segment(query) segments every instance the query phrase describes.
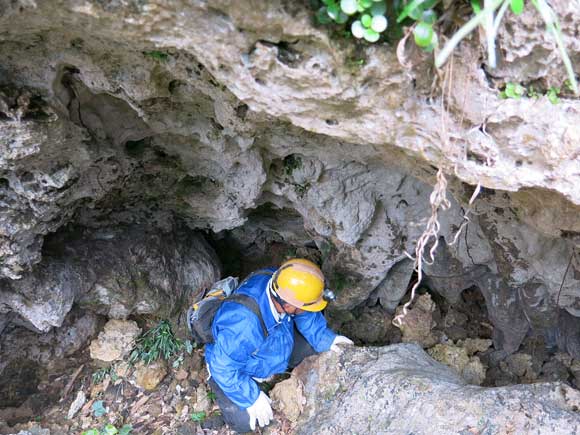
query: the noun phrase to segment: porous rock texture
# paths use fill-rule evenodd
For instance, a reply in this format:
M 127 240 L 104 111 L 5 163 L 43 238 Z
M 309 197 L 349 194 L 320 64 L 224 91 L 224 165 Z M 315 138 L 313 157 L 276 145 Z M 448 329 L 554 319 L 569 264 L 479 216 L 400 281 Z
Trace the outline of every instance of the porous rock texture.
M 141 330 L 134 321 L 112 319 L 106 323 L 103 330 L 96 339 L 92 341 L 89 347 L 91 358 L 106 362 L 121 360 L 129 354 L 135 345 L 136 340 L 141 333 Z
M 28 326 L 39 331 L 47 331 L 56 326 L 60 326 L 73 305 L 116 319 L 124 319 L 133 314 L 154 314 L 167 317 L 180 312 L 193 295 L 206 288 L 220 276 L 219 267 L 213 251 L 199 235 L 176 228 L 168 234 L 157 233 L 140 226 L 116 226 L 95 231 L 79 229 L 61 233 L 45 243 L 44 259 L 34 270 L 18 280 L 5 280 L 0 283 L 0 310 L 18 314 L 27 321 Z
M 72 259 L 64 251 L 54 260 L 41 250 L 45 237 L 70 222 L 81 227 L 92 241 L 102 231 L 144 225 L 160 239 L 176 245 L 179 259 L 205 250 L 168 237 L 177 226 L 215 231 L 248 228 L 248 234 L 316 246 L 322 254 L 323 268 L 338 294 L 337 308 L 350 309 L 371 298 L 393 311 L 407 289 L 414 265 L 404 252 L 411 252 L 431 211 L 429 201 L 436 167 L 448 174 L 450 209 L 439 216 L 441 241 L 452 241 L 477 182 L 483 185 L 463 234 L 452 247 L 441 242 L 433 265 L 425 267 L 427 284 L 452 302 L 467 288 L 476 285 L 485 297 L 497 347 L 513 353 L 531 328 L 546 336 L 550 345 L 580 356 L 580 261 L 577 247 L 580 240 L 580 144 L 579 102 L 571 97 L 554 106 L 546 99 L 500 100 L 497 85 L 507 81 L 535 81 L 545 88 L 562 80 L 563 74 L 537 14 L 528 9 L 521 19 L 508 15 L 499 37 L 501 65 L 491 72 L 480 60 L 484 49 L 476 34 L 461 44 L 448 68 L 434 72 L 431 58 L 408 44 L 359 45 L 331 38 L 327 29 L 315 26 L 307 2 L 238 0 L 234 1 L 0 0 L 0 202 L 1 313 L 15 313 L 37 329 L 45 330 L 60 323 L 75 300 L 113 318 L 153 310 L 143 307 L 144 295 L 160 287 L 176 301 L 169 276 L 155 285 L 135 286 L 136 299 L 118 304 L 114 295 L 121 286 L 101 285 L 90 290 L 66 270 Z M 557 2 L 555 6 L 574 65 L 580 65 L 580 48 L 574 38 L 580 18 L 571 2 Z M 151 239 L 135 232 L 132 239 L 137 244 Z M 108 273 L 95 269 L 93 283 Z M 88 255 L 82 270 L 94 270 Z M 352 67 L 352 59 L 364 59 L 364 65 Z M 111 244 L 112 256 L 121 249 Z
M 294 385 L 298 382 L 301 387 L 294 400 L 304 402 L 303 411 L 294 428 L 295 434 L 356 434 L 373 433 L 382 435 L 408 433 L 419 435 L 434 434 L 449 435 L 483 433 L 492 435 L 523 434 L 551 434 L 568 435 L 580 431 L 580 392 L 562 383 L 544 383 L 496 388 L 484 388 L 465 384 L 463 380 L 449 368 L 433 360 L 416 344 L 398 344 L 381 348 L 351 348 L 340 355 L 330 352 L 309 358 L 294 370 L 290 385 L 296 390 Z

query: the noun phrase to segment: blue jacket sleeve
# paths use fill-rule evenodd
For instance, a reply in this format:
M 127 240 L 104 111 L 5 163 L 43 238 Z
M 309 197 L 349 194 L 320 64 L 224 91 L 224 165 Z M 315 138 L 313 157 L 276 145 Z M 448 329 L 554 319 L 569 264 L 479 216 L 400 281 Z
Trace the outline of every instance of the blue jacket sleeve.
M 231 401 L 242 408 L 247 408 L 257 401 L 260 390 L 256 383 L 244 370 L 248 359 L 264 340 L 261 326 L 257 317 L 250 311 L 236 304 L 224 303 L 213 322 L 213 333 L 216 338 L 211 355 L 207 362 L 213 379 Z
M 328 351 L 336 335 L 332 330 L 328 328 L 326 320 L 321 312 L 305 312 L 294 317 L 294 320 L 297 328 L 315 350 L 317 352 L 321 352 Z

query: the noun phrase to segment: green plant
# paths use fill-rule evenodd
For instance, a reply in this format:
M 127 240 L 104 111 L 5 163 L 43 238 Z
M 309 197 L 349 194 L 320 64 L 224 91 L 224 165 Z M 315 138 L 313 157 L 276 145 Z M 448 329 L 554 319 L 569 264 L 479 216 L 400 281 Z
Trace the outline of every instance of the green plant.
M 479 26 L 483 27 L 486 37 L 488 56 L 488 65 L 494 69 L 496 65 L 496 48 L 495 41 L 500 24 L 508 8 L 516 15 L 522 14 L 525 5 L 523 0 L 487 0 L 482 8 L 479 1 L 472 0 L 471 2 L 475 15 L 454 34 L 435 58 L 435 65 L 439 68 L 444 64 L 457 45 L 469 34 Z M 578 86 L 569 56 L 564 45 L 560 26 L 556 14 L 546 0 L 531 0 L 531 3 L 541 16 L 546 26 L 547 31 L 553 36 L 568 75 L 568 79 L 573 92 L 578 95 Z M 494 14 L 498 10 L 497 15 Z
M 194 412 L 191 414 L 191 418 L 194 422 L 198 422 L 200 423 L 204 421 L 206 417 L 206 413 L 203 411 L 199 412 Z
M 517 83 L 508 82 L 504 90 L 500 92 L 500 97 L 505 99 L 510 98 L 515 99 L 519 99 L 526 94 L 526 89 L 521 85 Z
M 539 97 L 539 95 L 537 91 L 533 85 L 531 85 L 528 89 L 527 95 L 529 96 L 527 97 L 534 99 L 538 99 Z
M 155 361 L 160 357 L 166 360 L 170 359 L 180 351 L 184 346 L 183 342 L 175 336 L 168 321 L 162 319 L 157 326 L 149 330 L 138 338 L 136 347 L 132 352 L 130 356 L 130 362 L 134 363 L 138 361 L 143 361 L 146 365 Z
M 211 402 L 215 402 L 216 398 L 216 394 L 212 391 L 208 391 L 207 393 L 207 397 Z
M 413 31 L 414 40 L 416 45 L 428 52 L 434 51 L 438 44 L 438 38 L 433 26 L 437 20 L 437 15 L 433 8 L 439 3 L 439 0 L 414 0 L 407 1 L 397 17 L 397 23 L 401 23 L 406 20 L 410 19 L 416 22 Z
M 99 384 L 103 382 L 106 377 L 110 374 L 111 368 L 112 367 L 105 367 L 100 369 L 99 369 L 92 374 L 92 380 L 94 384 Z
M 81 435 L 131 435 L 132 429 L 132 425 L 128 424 L 124 425 L 119 430 L 114 424 L 107 423 L 99 429 L 93 428 L 83 432 Z
M 558 104 L 560 101 L 559 94 L 560 96 L 561 89 L 558 87 L 551 86 L 548 90 L 546 94 L 547 97 L 549 101 L 553 104 Z
M 345 62 L 345 66 L 346 66 L 351 69 L 356 70 L 363 67 L 365 63 L 365 59 L 361 58 L 353 57 L 348 57 Z
M 305 182 L 307 183 L 301 184 L 293 183 L 294 189 L 297 195 L 301 198 L 303 198 L 306 193 L 311 186 L 310 182 Z
M 168 60 L 169 59 L 169 55 L 168 53 L 157 50 L 152 50 L 150 51 L 143 51 L 143 55 L 152 59 L 160 62 L 164 62 Z
M 371 43 L 379 41 L 381 34 L 388 28 L 388 21 L 385 15 L 387 10 L 386 0 L 321 0 L 321 5 L 316 14 L 317 21 L 321 24 L 327 24 L 334 23 L 342 25 L 349 23 L 350 27 L 350 32 L 356 39 L 363 39 Z
M 283 161 L 284 169 L 287 176 L 292 176 L 293 171 L 302 167 L 302 160 L 299 156 L 292 154 L 287 156 L 286 156 Z
M 542 95 L 545 95 L 552 104 L 557 104 L 560 102 L 561 88 L 553 86 L 546 90 L 545 94 L 540 94 L 536 88 L 531 84 L 527 90 L 523 85 L 517 83 L 507 82 L 505 88 L 505 89 L 500 92 L 500 98 L 507 99 L 519 99 L 525 96 L 530 98 L 537 99 Z

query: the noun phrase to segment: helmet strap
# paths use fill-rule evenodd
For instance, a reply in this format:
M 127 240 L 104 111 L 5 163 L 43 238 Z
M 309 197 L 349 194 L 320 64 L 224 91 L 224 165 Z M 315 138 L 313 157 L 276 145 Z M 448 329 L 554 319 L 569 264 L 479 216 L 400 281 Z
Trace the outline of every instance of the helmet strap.
M 286 315 L 293 317 L 295 316 L 295 313 L 291 314 L 286 311 L 285 306 L 286 304 L 290 305 L 292 304 L 289 304 L 279 296 L 277 292 L 273 289 L 272 283 L 272 279 L 268 286 L 268 290 L 271 296 L 280 306 Z

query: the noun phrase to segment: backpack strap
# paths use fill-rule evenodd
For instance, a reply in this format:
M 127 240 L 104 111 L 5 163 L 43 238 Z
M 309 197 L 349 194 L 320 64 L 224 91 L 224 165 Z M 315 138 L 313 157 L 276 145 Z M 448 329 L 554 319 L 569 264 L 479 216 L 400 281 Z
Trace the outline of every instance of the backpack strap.
M 257 302 L 250 296 L 242 294 L 233 294 L 223 301 L 226 302 L 235 302 L 244 306 L 254 313 L 260 321 L 261 326 L 265 337 L 268 337 L 268 332 L 259 307 Z
M 274 272 L 267 269 L 260 269 L 249 274 L 242 282 L 238 287 L 238 288 L 245 284 L 252 278 L 259 275 L 264 275 L 271 276 L 275 273 Z

